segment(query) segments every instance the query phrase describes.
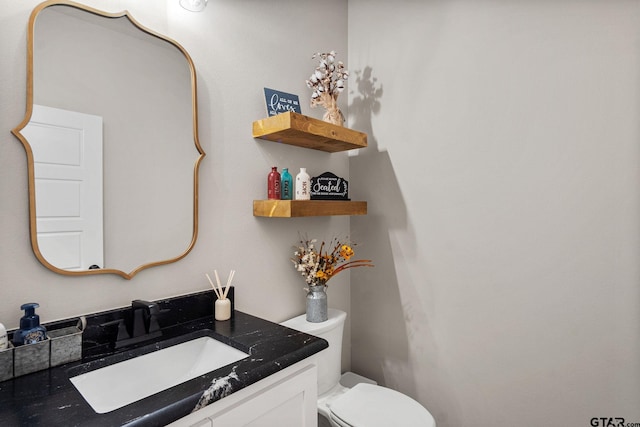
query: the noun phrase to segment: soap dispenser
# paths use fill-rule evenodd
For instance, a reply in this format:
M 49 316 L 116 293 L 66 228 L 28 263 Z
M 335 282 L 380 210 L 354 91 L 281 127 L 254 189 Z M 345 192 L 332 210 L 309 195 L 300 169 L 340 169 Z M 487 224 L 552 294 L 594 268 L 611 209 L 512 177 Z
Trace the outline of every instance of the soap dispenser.
M 1 322 L 0 324 L 0 350 L 3 350 L 8 348 L 8 343 L 7 332 L 5 327 Z
M 13 338 L 13 344 L 17 346 L 25 344 L 32 344 L 37 342 L 46 340 L 46 329 L 40 323 L 39 315 L 35 314 L 35 309 L 39 307 L 39 304 L 35 303 L 26 303 L 21 306 L 21 310 L 25 310 L 25 315 L 20 320 L 20 329 L 15 332 Z

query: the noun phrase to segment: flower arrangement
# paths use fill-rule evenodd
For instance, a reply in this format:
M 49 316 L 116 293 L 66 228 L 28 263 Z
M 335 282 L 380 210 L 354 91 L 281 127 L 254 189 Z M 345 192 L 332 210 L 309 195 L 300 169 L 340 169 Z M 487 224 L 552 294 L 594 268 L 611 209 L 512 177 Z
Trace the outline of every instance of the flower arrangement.
M 315 53 L 311 59 L 319 58 L 319 64 L 314 72 L 306 82 L 307 86 L 312 89 L 311 106 L 313 108 L 317 105 L 323 106 L 326 110 L 323 120 L 341 126 L 344 124 L 344 117 L 337 105 L 337 100 L 339 95 L 344 89 L 344 84 L 348 77 L 349 73 L 341 61 L 336 61 L 336 52 L 332 51 L 327 53 Z
M 295 247 L 294 256 L 291 260 L 296 270 L 302 274 L 305 278 L 306 283 L 310 286 L 327 286 L 328 281 L 342 271 L 350 268 L 361 267 L 374 267 L 370 260 L 351 260 L 354 254 L 353 245 L 339 240 L 335 238 L 325 248 L 325 241 L 320 245 L 319 249 L 316 249 L 317 240 L 304 238 L 300 240 L 299 245 Z

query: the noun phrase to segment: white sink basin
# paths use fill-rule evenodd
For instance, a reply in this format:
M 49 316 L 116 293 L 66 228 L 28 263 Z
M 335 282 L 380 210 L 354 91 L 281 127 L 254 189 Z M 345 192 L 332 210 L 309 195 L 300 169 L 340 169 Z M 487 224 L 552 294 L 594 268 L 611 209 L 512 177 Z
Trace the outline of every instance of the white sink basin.
M 70 378 L 73 384 L 97 413 L 106 413 L 142 399 L 239 360 L 246 358 L 248 354 L 229 346 L 210 337 L 205 336 L 170 347 L 130 359 Z

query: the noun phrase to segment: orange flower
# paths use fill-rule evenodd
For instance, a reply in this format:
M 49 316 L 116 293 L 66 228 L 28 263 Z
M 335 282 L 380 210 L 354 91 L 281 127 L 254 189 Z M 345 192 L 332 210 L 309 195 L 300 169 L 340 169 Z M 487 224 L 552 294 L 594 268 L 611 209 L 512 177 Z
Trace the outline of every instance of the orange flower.
M 354 255 L 354 251 L 351 245 L 339 241 L 335 239 L 328 245 L 332 250 L 325 250 L 325 244 L 323 241 L 319 248 L 315 247 L 316 239 L 310 240 L 305 238 L 300 241 L 300 245 L 295 247 L 294 258 L 291 259 L 297 271 L 301 273 L 305 278 L 306 283 L 311 286 L 321 285 L 326 286 L 330 279 L 344 270 L 357 267 L 374 267 L 370 260 L 350 260 Z
M 342 245 L 340 252 L 340 256 L 346 260 L 349 260 L 354 254 L 354 252 L 350 246 L 346 245 Z

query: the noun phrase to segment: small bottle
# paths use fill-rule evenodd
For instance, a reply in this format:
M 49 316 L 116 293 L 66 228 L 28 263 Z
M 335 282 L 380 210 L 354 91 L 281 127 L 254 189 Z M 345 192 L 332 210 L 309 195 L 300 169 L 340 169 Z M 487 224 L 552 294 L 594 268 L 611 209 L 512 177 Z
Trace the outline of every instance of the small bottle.
M 277 200 L 281 199 L 281 178 L 279 172 L 277 171 L 277 167 L 272 167 L 272 169 L 268 176 L 268 199 Z
M 283 168 L 283 171 L 281 175 L 281 200 L 292 200 L 293 192 L 293 180 L 292 175 L 288 172 L 288 168 Z
M 1 322 L 0 324 L 0 350 L 7 349 L 9 345 L 8 343 L 7 332 L 5 327 Z
M 298 200 L 310 200 L 310 175 L 306 172 L 306 168 L 300 168 L 300 172 L 296 176 L 295 199 Z
M 37 342 L 46 340 L 46 330 L 40 323 L 39 315 L 35 314 L 35 309 L 39 307 L 39 304 L 35 303 L 26 303 L 21 306 L 21 310 L 25 310 L 25 315 L 20 320 L 20 329 L 15 332 L 13 338 L 13 344 L 17 346 L 25 344 L 32 344 Z

